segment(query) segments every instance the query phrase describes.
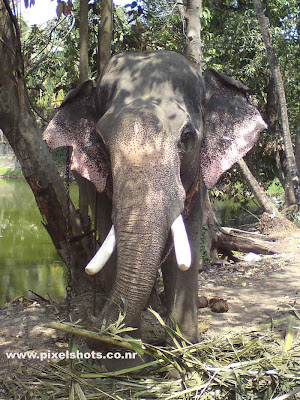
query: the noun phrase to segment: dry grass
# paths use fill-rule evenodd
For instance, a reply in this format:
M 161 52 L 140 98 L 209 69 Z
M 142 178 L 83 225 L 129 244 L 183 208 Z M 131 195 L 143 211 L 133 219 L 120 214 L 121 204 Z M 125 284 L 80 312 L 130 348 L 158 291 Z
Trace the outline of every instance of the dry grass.
M 298 320 L 291 316 L 287 322 L 285 338 L 280 337 L 278 333 L 268 330 L 262 333 L 257 330 L 236 334 L 224 334 L 215 339 L 204 338 L 201 342 L 195 345 L 185 342 L 181 336 L 180 332 L 176 332 L 167 327 L 158 315 L 154 313 L 166 330 L 173 343 L 173 347 L 167 348 L 152 346 L 126 336 L 128 332 L 120 318 L 117 324 L 100 332 L 101 340 L 111 345 L 133 350 L 142 356 L 146 354 L 151 355 L 153 362 L 119 371 L 107 372 L 103 368 L 89 362 L 77 361 L 67 361 L 46 364 L 44 369 L 37 369 L 30 379 L 20 377 L 2 382 L 11 398 L 20 398 L 18 393 L 22 392 L 24 399 L 119 399 L 169 399 L 234 399 L 238 400 L 271 399 L 275 400 L 296 399 L 300 389 L 300 345 L 293 341 L 299 327 Z M 95 336 L 95 334 L 81 328 L 76 324 L 51 324 L 51 326 L 82 336 Z M 175 369 L 179 375 L 177 379 L 169 378 Z

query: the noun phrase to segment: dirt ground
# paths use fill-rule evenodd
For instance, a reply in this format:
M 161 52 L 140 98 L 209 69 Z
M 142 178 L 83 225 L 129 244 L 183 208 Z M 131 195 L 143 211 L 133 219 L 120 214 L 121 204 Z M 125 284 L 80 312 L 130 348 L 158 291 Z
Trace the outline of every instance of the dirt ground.
M 222 298 L 227 300 L 229 309 L 227 313 L 212 313 L 209 308 L 199 309 L 200 320 L 209 326 L 208 333 L 214 334 L 224 330 L 235 332 L 271 323 L 276 324 L 290 315 L 294 315 L 300 318 L 300 248 L 298 252 L 267 256 L 258 256 L 260 260 L 248 262 L 241 262 L 229 265 L 211 267 L 208 271 L 202 271 L 199 275 L 199 295 L 203 295 L 209 298 Z
M 227 300 L 229 308 L 228 312 L 222 313 L 214 313 L 208 308 L 199 309 L 199 327 L 205 330 L 205 335 L 215 335 L 228 329 L 235 332 L 258 327 L 263 328 L 260 324 L 271 324 L 276 325 L 278 321 L 283 320 L 281 328 L 283 336 L 286 319 L 289 315 L 294 315 L 299 326 L 300 312 L 300 237 L 293 252 L 279 254 L 271 256 L 253 256 L 256 260 L 246 261 L 218 266 L 211 266 L 207 269 L 199 272 L 199 296 L 203 295 L 208 298 L 219 297 Z M 51 304 L 39 300 L 35 301 L 21 298 L 0 309 L 0 377 L 4 379 L 12 376 L 16 373 L 31 373 L 32 369 L 41 367 L 41 361 L 25 360 L 8 360 L 5 352 L 29 351 L 33 350 L 37 352 L 62 351 L 66 349 L 64 334 L 55 331 L 46 326 L 49 321 L 61 319 L 65 314 L 65 305 Z M 74 312 L 78 317 L 87 316 L 91 300 L 83 298 L 83 305 L 78 304 Z M 1 386 L 0 379 L 0 400 L 8 398 Z M 300 342 L 300 330 L 295 330 L 295 341 Z

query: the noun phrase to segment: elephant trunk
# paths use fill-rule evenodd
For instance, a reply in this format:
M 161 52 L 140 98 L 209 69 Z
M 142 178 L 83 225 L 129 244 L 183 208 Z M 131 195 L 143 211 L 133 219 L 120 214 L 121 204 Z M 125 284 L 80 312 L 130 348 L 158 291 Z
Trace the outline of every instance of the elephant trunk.
M 100 315 L 100 323 L 105 319 L 107 325 L 116 321 L 121 310 L 126 309 L 125 322 L 127 325 L 138 326 L 138 317 L 146 305 L 155 281 L 158 267 L 168 234 L 168 229 L 167 225 L 157 218 L 157 209 L 155 217 L 149 215 L 149 211 L 135 210 L 135 212 L 120 218 L 115 226 L 117 245 L 118 263 L 116 281 L 109 299 L 107 301 Z

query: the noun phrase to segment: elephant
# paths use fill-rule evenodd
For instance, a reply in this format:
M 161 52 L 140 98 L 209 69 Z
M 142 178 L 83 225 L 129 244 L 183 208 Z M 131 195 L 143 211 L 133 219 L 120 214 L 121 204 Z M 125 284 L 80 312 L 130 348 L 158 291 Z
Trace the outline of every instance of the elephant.
M 249 90 L 244 84 L 210 68 L 200 73 L 193 64 L 182 55 L 172 51 L 161 50 L 150 52 L 129 52 L 113 56 L 107 63 L 101 76 L 97 81 L 87 80 L 69 93 L 43 133 L 43 137 L 51 148 L 66 146 L 72 148 L 71 167 L 85 182 L 89 181 L 104 201 L 109 232 L 102 245 L 85 269 L 88 274 L 95 274 L 107 264 L 111 264 L 115 274 L 107 300 L 98 317 L 96 326 L 101 327 L 104 320 L 107 325 L 115 322 L 126 302 L 125 324 L 134 327 L 140 327 L 140 316 L 148 301 L 157 276 L 158 268 L 162 269 L 168 320 L 171 324 L 176 324 L 187 341 L 194 343 L 199 340 L 197 311 L 198 283 L 198 273 L 200 258 L 200 240 L 203 218 L 203 207 L 206 191 L 214 186 L 222 174 L 247 153 L 257 141 L 259 133 L 267 127 L 259 112 L 249 101 Z M 92 341 L 89 347 L 97 349 L 97 343 Z

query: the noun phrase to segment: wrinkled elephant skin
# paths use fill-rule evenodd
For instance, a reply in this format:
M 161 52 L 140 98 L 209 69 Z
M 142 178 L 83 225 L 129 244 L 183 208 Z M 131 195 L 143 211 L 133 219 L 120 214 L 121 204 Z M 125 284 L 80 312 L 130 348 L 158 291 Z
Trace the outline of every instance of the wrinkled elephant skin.
M 88 81 L 70 92 L 43 134 L 50 147 L 68 146 L 72 148 L 71 168 L 93 184 L 99 193 L 104 192 L 110 197 L 112 232 L 103 247 L 87 267 L 87 272 L 93 274 L 101 269 L 116 247 L 117 256 L 115 280 L 106 303 L 99 316 L 99 327 L 105 318 L 107 324 L 116 321 L 125 301 L 127 308 L 125 324 L 138 327 L 140 315 L 147 303 L 157 275 L 157 269 L 173 238 L 176 246 L 162 266 L 169 320 L 177 324 L 185 337 L 192 342 L 198 341 L 197 322 L 197 281 L 203 201 L 205 197 L 205 187 L 212 188 L 222 174 L 249 151 L 256 142 L 259 132 L 266 127 L 257 109 L 248 102 L 248 88 L 241 83 L 210 69 L 201 76 L 186 58 L 168 50 L 147 53 L 126 53 L 112 57 L 108 63 L 99 82 Z M 185 211 L 187 197 L 189 202 L 189 212 L 184 214 L 184 224 L 180 215 Z M 91 347 L 97 348 L 97 343 L 90 343 Z

